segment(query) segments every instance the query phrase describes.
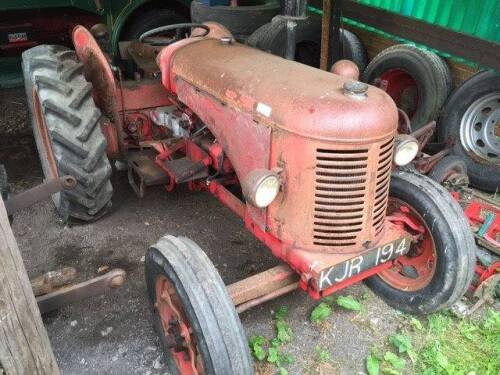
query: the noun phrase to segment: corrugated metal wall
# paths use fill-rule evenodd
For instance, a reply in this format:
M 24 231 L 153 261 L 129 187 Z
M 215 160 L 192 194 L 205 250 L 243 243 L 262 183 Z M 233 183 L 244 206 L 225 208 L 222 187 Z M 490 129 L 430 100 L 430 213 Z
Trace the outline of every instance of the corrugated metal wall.
M 500 0 L 357 0 L 362 3 L 418 19 L 454 30 L 476 36 L 483 39 L 500 42 Z

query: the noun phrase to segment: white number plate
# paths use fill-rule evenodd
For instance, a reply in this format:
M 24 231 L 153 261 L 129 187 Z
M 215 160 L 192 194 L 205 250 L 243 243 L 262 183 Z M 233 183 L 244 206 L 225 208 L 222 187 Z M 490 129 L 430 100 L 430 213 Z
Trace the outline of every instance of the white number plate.
M 27 33 L 25 32 L 19 32 L 15 33 L 9 33 L 8 35 L 8 39 L 9 43 L 13 43 L 27 41 L 28 39 Z
M 406 254 L 409 250 L 411 242 L 409 238 L 404 237 L 395 241 L 370 250 L 356 257 L 350 259 L 344 262 L 323 270 L 320 275 L 318 282 L 318 286 L 319 290 L 323 290 L 359 274 L 362 272 Z

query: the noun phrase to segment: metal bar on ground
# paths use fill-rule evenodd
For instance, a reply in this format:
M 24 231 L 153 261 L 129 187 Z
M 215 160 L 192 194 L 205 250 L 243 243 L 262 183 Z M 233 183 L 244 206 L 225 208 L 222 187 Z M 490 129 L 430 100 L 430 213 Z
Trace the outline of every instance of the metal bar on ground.
M 50 197 L 52 195 L 65 189 L 71 189 L 75 187 L 77 183 L 76 179 L 72 176 L 68 176 L 70 175 L 52 179 L 23 192 L 9 198 L 5 203 L 5 205 L 8 215 L 10 215 L 22 209 L 30 206 L 40 201 Z
M 41 313 L 45 313 L 54 310 L 71 303 L 102 294 L 110 290 L 115 289 L 123 285 L 127 273 L 121 269 L 114 269 L 105 274 L 80 283 L 58 289 L 50 293 L 37 297 L 37 302 Z

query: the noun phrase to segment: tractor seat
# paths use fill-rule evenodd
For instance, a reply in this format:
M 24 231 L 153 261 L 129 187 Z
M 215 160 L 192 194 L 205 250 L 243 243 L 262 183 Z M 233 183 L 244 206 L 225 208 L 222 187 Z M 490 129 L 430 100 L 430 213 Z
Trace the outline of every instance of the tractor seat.
M 127 48 L 127 53 L 141 70 L 143 71 L 145 76 L 152 78 L 156 76 L 160 73 L 160 69 L 156 61 L 156 57 L 162 47 L 155 47 L 135 40 L 130 43 Z

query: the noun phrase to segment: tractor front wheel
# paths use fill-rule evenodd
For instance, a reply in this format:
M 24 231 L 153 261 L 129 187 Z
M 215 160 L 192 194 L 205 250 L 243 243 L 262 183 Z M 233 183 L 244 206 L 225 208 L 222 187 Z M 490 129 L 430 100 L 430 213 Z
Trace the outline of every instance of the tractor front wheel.
M 162 343 L 166 356 L 167 366 L 172 374 L 187 375 L 211 374 L 215 375 L 230 374 L 240 374 L 244 375 L 253 373 L 252 364 L 245 335 L 233 304 L 217 271 L 204 252 L 192 241 L 186 238 L 169 236 L 165 236 L 147 251 L 145 262 L 145 269 L 147 289 L 153 312 L 154 325 Z
M 25 51 L 22 57 L 23 70 L 27 100 L 31 116 L 34 136 L 38 150 L 45 179 L 53 179 L 63 175 L 72 175 L 77 181 L 77 188 L 55 194 L 52 198 L 59 213 L 65 221 L 73 218 L 85 221 L 93 221 L 102 216 L 111 205 L 113 190 L 110 181 L 111 167 L 106 154 L 107 142 L 100 128 L 101 112 L 96 106 L 92 97 L 92 85 L 86 81 L 83 72 L 83 64 L 79 62 L 75 52 L 61 46 L 41 45 Z
M 418 314 L 435 312 L 454 303 L 465 294 L 474 273 L 475 257 L 475 245 L 472 233 L 464 214 L 460 207 L 443 187 L 427 177 L 411 171 L 398 171 L 393 173 L 391 180 L 389 202 L 387 215 L 392 222 L 402 227 L 413 236 L 414 241 L 408 254 L 396 259 L 392 267 L 368 279 L 366 284 L 390 305 L 402 311 Z

